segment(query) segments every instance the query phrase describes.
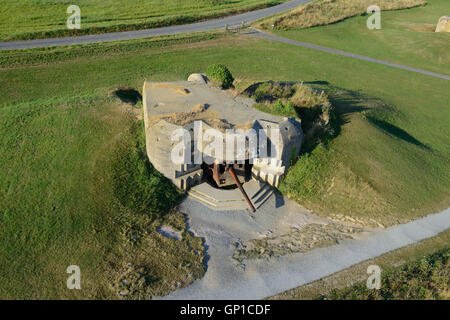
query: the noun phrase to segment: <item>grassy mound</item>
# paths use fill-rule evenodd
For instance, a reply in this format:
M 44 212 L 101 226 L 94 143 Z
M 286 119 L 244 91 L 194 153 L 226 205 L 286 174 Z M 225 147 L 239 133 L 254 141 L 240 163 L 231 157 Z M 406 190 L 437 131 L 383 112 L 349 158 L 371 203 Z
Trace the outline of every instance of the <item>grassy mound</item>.
M 293 29 L 310 27 L 330 24 L 341 21 L 345 19 L 359 15 L 365 15 L 368 7 L 374 4 L 372 0 L 319 0 L 301 6 L 288 13 L 266 21 L 261 24 L 262 27 L 268 29 Z M 402 9 L 410 8 L 426 4 L 426 0 L 398 0 L 394 1 L 388 0 L 381 0 L 376 2 L 382 11 Z
M 108 96 L 90 96 L 33 102 L 2 107 L 1 128 L 0 212 L 1 250 L 0 263 L 1 297 L 6 298 L 142 298 L 166 294 L 195 280 L 204 273 L 202 240 L 187 233 L 184 216 L 176 211 L 175 207 L 181 195 L 172 184 L 152 167 L 145 155 L 141 122 L 136 120 L 137 109 L 108 94 Z M 82 278 L 82 290 L 67 290 L 65 283 L 67 278 L 66 267 L 73 264 L 80 266 Z M 182 240 L 167 239 L 155 230 L 162 224 L 169 225 L 182 232 Z M 125 269 L 139 270 L 139 274 L 130 271 L 126 279 L 117 272 Z M 145 288 L 140 296 L 132 289 L 139 284 Z M 122 296 L 118 292 L 127 290 L 129 294 Z
M 163 214 L 169 212 L 180 199 L 180 197 L 174 185 L 154 168 L 148 160 L 145 147 L 145 140 L 144 131 L 140 123 L 136 123 L 130 128 L 132 137 L 140 137 L 133 145 L 127 141 L 120 144 L 115 152 L 120 156 L 115 157 L 112 168 L 113 170 L 113 178 L 114 194 L 121 205 L 138 214 L 146 214 L 154 218 L 159 218 Z

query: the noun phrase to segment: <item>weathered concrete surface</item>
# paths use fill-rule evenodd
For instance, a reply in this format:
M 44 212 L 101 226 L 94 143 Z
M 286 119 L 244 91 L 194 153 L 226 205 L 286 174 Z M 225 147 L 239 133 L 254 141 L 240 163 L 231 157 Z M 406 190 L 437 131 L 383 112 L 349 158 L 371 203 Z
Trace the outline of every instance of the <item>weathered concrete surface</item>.
M 450 33 L 450 16 L 444 16 L 439 19 L 435 32 L 446 32 Z
M 244 210 L 248 208 L 248 205 L 241 192 L 237 188 L 230 190 L 214 188 L 206 182 L 205 182 L 190 189 L 188 193 L 190 197 L 201 202 L 205 205 L 216 211 L 240 210 Z M 261 206 L 273 195 L 274 189 L 267 183 L 253 179 L 243 184 L 243 187 L 255 208 L 257 209 Z
M 175 82 L 163 82 L 159 83 L 149 82 L 145 82 L 143 90 L 143 100 L 147 117 L 154 118 L 166 114 L 184 112 L 189 112 L 194 107 L 200 104 L 207 105 L 208 112 L 213 115 L 230 123 L 236 125 L 241 124 L 258 119 L 263 119 L 275 122 L 283 121 L 283 117 L 264 113 L 253 108 L 252 106 L 255 102 L 253 99 L 237 96 L 218 88 L 211 87 L 200 82 L 179 81 Z
M 209 86 L 201 74 L 194 74 L 189 77 L 190 81 L 168 82 L 145 82 L 143 89 L 143 103 L 147 154 L 154 167 L 172 181 L 177 187 L 187 190 L 201 182 L 204 178 L 199 159 L 194 160 L 198 163 L 192 164 L 192 153 L 199 154 L 208 159 L 208 163 L 233 163 L 237 160 L 262 160 L 254 163 L 252 173 L 255 178 L 265 181 L 276 187 L 280 179 L 292 162 L 292 158 L 296 158 L 300 152 L 303 140 L 303 132 L 299 120 L 265 113 L 253 108 L 255 100 L 237 95 L 233 92 Z M 193 150 L 176 164 L 172 156 L 173 151 L 180 153 L 180 139 L 172 142 L 172 136 L 176 131 L 185 133 L 185 143 L 190 143 Z M 221 131 L 213 138 L 198 139 L 199 136 L 204 137 L 206 133 L 211 134 L 211 128 Z M 235 141 L 246 136 L 247 147 L 235 146 Z M 217 150 L 216 139 L 222 139 L 222 151 Z M 240 129 L 243 131 L 225 132 L 229 129 Z M 249 147 L 251 141 L 254 148 Z M 247 131 L 252 128 L 256 131 Z
M 297 253 L 276 258 L 251 260 L 244 260 L 245 266 L 232 258 L 235 247 L 234 243 L 270 233 L 282 232 L 292 227 L 320 221 L 290 201 L 278 197 L 267 203 L 253 215 L 246 211 L 215 212 L 188 199 L 182 205 L 182 211 L 188 215 L 189 228 L 197 235 L 205 238 L 208 258 L 206 275 L 191 285 L 168 295 L 163 299 L 262 299 L 319 279 L 363 261 L 434 236 L 450 227 L 450 208 L 443 211 L 412 222 L 367 234 L 358 239 L 343 241 L 341 244 L 324 248 L 314 249 L 306 253 Z

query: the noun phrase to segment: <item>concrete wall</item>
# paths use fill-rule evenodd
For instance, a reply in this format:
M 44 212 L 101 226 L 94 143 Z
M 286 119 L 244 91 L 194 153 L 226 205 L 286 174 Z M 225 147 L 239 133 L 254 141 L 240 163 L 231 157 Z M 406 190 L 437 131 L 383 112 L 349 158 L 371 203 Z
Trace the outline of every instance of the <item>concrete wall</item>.
M 203 84 L 194 85 L 190 83 L 189 94 L 180 94 L 173 90 L 174 84 L 170 83 L 156 84 L 145 82 L 143 90 L 144 114 L 146 137 L 146 148 L 149 159 L 155 168 L 168 178 L 178 187 L 185 190 L 202 182 L 203 174 L 200 164 L 175 164 L 172 160 L 171 153 L 178 141 L 172 142 L 172 134 L 175 130 L 183 128 L 189 132 L 193 129 L 193 121 L 181 127 L 158 117 L 164 113 L 183 112 L 190 110 L 189 105 L 201 99 L 207 99 L 206 102 L 214 101 L 216 107 L 215 112 L 231 123 L 240 124 L 253 121 L 253 128 L 259 133 L 259 129 L 266 129 L 270 133 L 270 128 L 279 130 L 274 154 L 269 154 L 271 158 L 259 159 L 254 163 L 253 176 L 268 182 L 272 185 L 277 186 L 280 179 L 289 167 L 292 159 L 299 155 L 303 139 L 303 134 L 300 122 L 295 119 L 290 119 L 266 114 L 244 104 L 237 103 L 232 97 L 220 92 Z M 200 127 L 201 132 L 212 128 L 203 121 Z M 229 105 L 225 108 L 222 103 L 227 99 Z M 203 143 L 201 153 L 207 144 Z M 198 97 L 195 94 L 195 90 L 199 91 Z M 222 153 L 226 159 L 226 150 Z M 191 132 L 191 142 L 194 137 Z M 183 82 L 183 86 L 189 86 Z

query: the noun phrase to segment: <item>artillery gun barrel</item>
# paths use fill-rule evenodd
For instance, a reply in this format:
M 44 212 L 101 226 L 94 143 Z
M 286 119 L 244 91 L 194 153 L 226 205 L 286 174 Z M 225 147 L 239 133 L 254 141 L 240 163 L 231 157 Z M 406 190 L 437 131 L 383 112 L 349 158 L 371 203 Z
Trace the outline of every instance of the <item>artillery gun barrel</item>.
M 230 166 L 229 171 L 235 182 L 237 186 L 243 195 L 250 208 L 252 212 L 255 212 L 256 210 L 251 202 L 242 186 L 242 185 L 237 176 L 232 166 L 231 168 Z

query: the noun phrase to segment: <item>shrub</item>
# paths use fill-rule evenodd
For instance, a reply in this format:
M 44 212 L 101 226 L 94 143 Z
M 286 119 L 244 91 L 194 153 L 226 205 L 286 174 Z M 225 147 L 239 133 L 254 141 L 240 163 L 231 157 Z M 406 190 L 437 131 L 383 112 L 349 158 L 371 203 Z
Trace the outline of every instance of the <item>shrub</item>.
M 311 108 L 320 105 L 330 105 L 327 95 L 312 88 L 303 84 L 298 84 L 294 85 L 294 93 L 290 99 L 293 102 L 295 106 L 300 107 Z
M 293 95 L 295 91 L 292 85 L 277 83 L 279 82 L 265 82 L 258 86 L 253 94 L 253 98 L 258 102 L 265 102 L 263 101 L 271 102 L 277 99 L 289 98 Z
M 276 103 L 272 106 L 272 109 L 275 113 L 289 117 L 296 117 L 296 114 L 293 103 L 290 101 L 288 101 L 284 103 L 283 102 L 281 99 L 278 99 Z
M 251 86 L 246 90 L 246 94 L 255 99 L 257 103 L 253 106 L 262 111 L 287 117 L 300 118 L 303 131 L 305 135 L 304 143 L 301 149 L 305 152 L 309 152 L 322 142 L 325 143 L 339 134 L 340 130 L 338 119 L 330 102 L 325 92 L 301 83 L 293 83 L 268 81 Z
M 206 75 L 215 83 L 219 86 L 225 89 L 232 87 L 233 87 L 233 83 L 234 79 L 231 73 L 227 67 L 223 65 L 219 64 L 213 64 L 208 67 L 206 71 Z

